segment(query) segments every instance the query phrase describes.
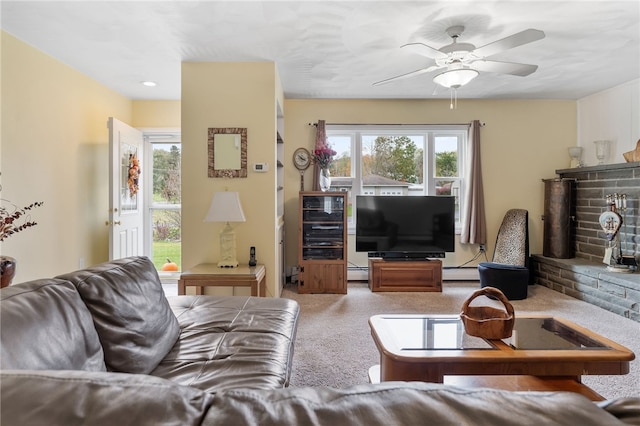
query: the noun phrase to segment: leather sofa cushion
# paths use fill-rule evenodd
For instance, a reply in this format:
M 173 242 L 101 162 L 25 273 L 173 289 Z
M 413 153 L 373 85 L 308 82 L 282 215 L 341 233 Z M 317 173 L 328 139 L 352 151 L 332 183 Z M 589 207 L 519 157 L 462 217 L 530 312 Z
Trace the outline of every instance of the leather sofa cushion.
M 489 389 L 464 389 L 441 384 L 413 382 L 384 382 L 377 384 L 362 384 L 343 389 L 323 387 L 310 387 L 263 391 L 233 390 L 217 394 L 212 406 L 208 411 L 203 424 L 210 425 L 252 425 L 269 426 L 292 425 L 365 425 L 369 426 L 414 425 L 444 426 L 471 425 L 509 426 L 522 425 L 609 426 L 631 424 L 638 419 L 639 398 L 629 400 L 616 407 L 606 407 L 607 411 L 581 395 L 568 392 L 512 392 Z
M 566 392 L 512 392 L 488 389 L 463 389 L 440 384 L 413 382 L 388 382 L 377 384 L 365 384 L 342 389 L 304 387 L 273 390 L 229 390 L 214 395 L 150 376 L 111 373 L 46 371 L 3 371 L 0 377 L 2 411 L 0 419 L 3 425 L 86 425 L 97 426 L 130 425 L 205 425 L 209 426 L 250 425 L 270 426 L 293 425 L 357 425 L 378 426 L 401 425 L 480 425 L 503 426 L 524 425 L 609 426 L 637 424 L 640 398 L 631 398 L 599 405 L 578 394 Z
M 74 284 L 91 313 L 105 354 L 105 362 L 109 371 L 148 374 L 157 366 L 178 339 L 180 328 L 178 322 L 167 301 L 156 270 L 151 261 L 145 257 L 129 257 L 108 262 L 89 268 L 56 277 L 68 280 Z
M 252 389 L 276 389 L 288 386 L 290 377 L 299 308 L 296 302 L 288 299 L 245 297 L 179 296 L 167 298 L 179 321 L 181 330 L 179 339 L 157 368 L 150 374 L 213 393 L 221 390 L 241 388 Z
M 176 425 L 185 426 L 201 424 L 204 416 L 214 396 L 195 389 L 181 386 L 159 378 L 145 375 L 118 373 L 86 373 L 75 371 L 24 371 L 3 371 L 0 377 L 1 385 L 1 401 L 0 422 L 4 425 L 40 425 L 61 426 L 80 425 L 103 426 L 140 425 Z
M 106 371 L 103 351 L 89 311 L 85 305 L 73 284 L 67 281 L 54 279 L 43 279 L 6 287 L 0 293 L 0 369 L 44 369 Z

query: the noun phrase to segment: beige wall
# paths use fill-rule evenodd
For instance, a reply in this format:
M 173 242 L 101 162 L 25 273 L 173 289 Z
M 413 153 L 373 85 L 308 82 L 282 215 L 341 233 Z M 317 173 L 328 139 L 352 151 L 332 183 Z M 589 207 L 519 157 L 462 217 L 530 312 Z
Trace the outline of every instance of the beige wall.
M 202 262 L 217 262 L 219 258 L 219 232 L 224 224 L 203 222 L 214 192 L 227 190 L 239 192 L 247 222 L 233 224 L 236 233 L 238 262 L 248 263 L 250 246 L 256 246 L 258 262 L 267 265 L 267 295 L 279 295 L 276 285 L 276 191 L 276 104 L 278 88 L 275 64 L 267 62 L 250 63 L 182 63 L 182 252 L 183 270 Z M 248 178 L 207 178 L 207 130 L 212 127 L 247 127 L 248 147 Z M 264 161 L 270 165 L 268 173 L 252 172 L 252 164 Z
M 82 74 L 7 34 L 2 31 L 1 52 L 2 91 L 2 124 L 1 145 L 2 197 L 22 206 L 35 201 L 44 201 L 45 205 L 32 212 L 32 219 L 38 222 L 37 226 L 14 235 L 0 244 L 0 253 L 16 257 L 18 264 L 14 283 L 49 276 L 77 269 L 82 259 L 87 266 L 108 259 L 108 228 L 104 225 L 108 215 L 108 137 L 107 120 L 110 115 L 130 123 L 132 114 L 131 101 Z
M 181 101 L 177 100 L 135 100 L 133 103 L 132 120 L 130 124 L 133 127 L 142 129 L 155 128 L 166 128 L 179 129 L 181 126 Z
M 543 178 L 555 178 L 555 170 L 568 167 L 569 161 L 567 147 L 576 145 L 576 101 L 520 100 L 458 100 L 458 109 L 450 110 L 448 100 L 285 100 L 285 212 L 287 267 L 297 264 L 297 232 L 299 173 L 290 165 L 293 151 L 300 146 L 310 149 L 314 146 L 315 128 L 308 125 L 322 118 L 328 123 L 396 124 L 401 123 L 422 124 L 467 123 L 475 118 L 487 124 L 481 131 L 482 158 L 488 233 L 488 254 L 492 253 L 496 233 L 505 212 L 512 207 L 528 209 L 530 215 L 531 251 L 536 254 L 542 251 Z M 444 266 L 457 266 L 470 260 L 477 251 L 477 245 L 458 245 L 455 253 L 447 253 Z M 354 242 L 350 236 L 349 262 L 366 265 L 366 254 L 353 255 Z M 305 178 L 305 189 L 310 190 L 312 178 L 308 169 Z

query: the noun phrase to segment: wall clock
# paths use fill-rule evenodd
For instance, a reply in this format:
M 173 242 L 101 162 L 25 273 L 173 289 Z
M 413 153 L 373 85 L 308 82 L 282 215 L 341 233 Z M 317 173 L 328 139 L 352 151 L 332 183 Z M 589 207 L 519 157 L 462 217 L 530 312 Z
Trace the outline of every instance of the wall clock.
M 295 166 L 299 171 L 301 176 L 300 191 L 304 191 L 304 173 L 306 169 L 310 166 L 311 162 L 311 156 L 310 152 L 306 149 L 302 147 L 295 149 L 293 156 L 293 162 Z
M 293 158 L 294 164 L 298 170 L 306 170 L 310 166 L 311 162 L 311 157 L 309 152 L 307 149 L 300 147 L 302 148 L 298 148 L 294 151 Z

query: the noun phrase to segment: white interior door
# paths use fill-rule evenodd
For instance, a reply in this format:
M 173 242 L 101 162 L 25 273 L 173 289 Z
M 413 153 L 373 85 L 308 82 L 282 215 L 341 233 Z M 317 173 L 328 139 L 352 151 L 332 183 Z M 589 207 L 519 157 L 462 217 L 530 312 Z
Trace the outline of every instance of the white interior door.
M 144 168 L 142 164 L 143 154 L 143 136 L 141 132 L 110 116 L 108 121 L 110 150 L 110 194 L 109 217 L 110 234 L 109 239 L 109 251 L 110 259 L 115 259 L 143 254 L 143 205 L 142 182 Z

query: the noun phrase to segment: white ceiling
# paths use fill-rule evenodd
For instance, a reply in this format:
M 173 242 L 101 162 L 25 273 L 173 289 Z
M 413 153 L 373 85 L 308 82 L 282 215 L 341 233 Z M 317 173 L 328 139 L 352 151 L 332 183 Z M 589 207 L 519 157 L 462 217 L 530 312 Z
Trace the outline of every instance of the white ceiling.
M 577 99 L 626 82 L 640 78 L 640 2 L 636 0 L 610 1 L 457 1 L 227 1 L 1 1 L 2 29 L 131 99 L 179 99 L 181 61 L 272 61 L 276 63 L 287 98 L 449 98 L 449 92 L 442 88 L 434 93 L 433 73 L 380 86 L 372 86 L 374 82 L 432 65 L 434 61 L 399 48 L 406 43 L 419 41 L 438 48 L 451 42 L 444 30 L 455 24 L 467 27 L 459 41 L 471 43 L 478 47 L 529 28 L 546 32 L 546 38 L 494 55 L 491 59 L 540 65 L 536 72 L 526 77 L 484 73 L 458 91 L 458 98 L 512 98 Z M 159 83 L 154 89 L 140 85 L 144 79 Z

